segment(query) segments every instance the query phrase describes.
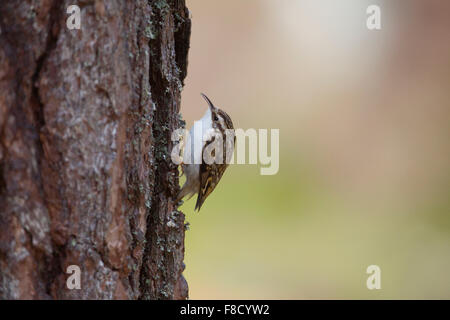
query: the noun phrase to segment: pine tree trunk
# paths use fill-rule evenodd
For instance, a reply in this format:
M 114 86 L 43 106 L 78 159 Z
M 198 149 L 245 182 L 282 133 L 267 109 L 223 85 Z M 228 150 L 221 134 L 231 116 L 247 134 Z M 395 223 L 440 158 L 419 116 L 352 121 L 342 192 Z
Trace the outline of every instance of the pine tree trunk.
M 184 0 L 102 0 L 65 1 L 58 0 L 0 1 L 0 299 L 187 299 L 187 284 L 182 275 L 184 267 L 184 215 L 177 210 L 173 199 L 178 190 L 178 172 L 170 157 L 172 130 L 179 127 L 180 94 L 186 74 L 190 32 L 190 21 Z M 81 8 L 81 29 L 69 30 L 65 22 L 70 15 L 65 11 L 74 3 Z M 79 266 L 81 273 L 81 289 L 69 289 L 67 268 L 71 265 Z

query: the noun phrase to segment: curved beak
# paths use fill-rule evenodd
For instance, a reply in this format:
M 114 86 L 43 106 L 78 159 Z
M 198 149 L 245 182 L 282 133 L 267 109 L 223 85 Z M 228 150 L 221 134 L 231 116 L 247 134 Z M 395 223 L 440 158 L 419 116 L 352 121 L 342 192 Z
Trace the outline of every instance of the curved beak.
M 202 97 L 206 100 L 211 110 L 212 111 L 216 109 L 216 108 L 210 100 L 205 94 L 201 93 Z

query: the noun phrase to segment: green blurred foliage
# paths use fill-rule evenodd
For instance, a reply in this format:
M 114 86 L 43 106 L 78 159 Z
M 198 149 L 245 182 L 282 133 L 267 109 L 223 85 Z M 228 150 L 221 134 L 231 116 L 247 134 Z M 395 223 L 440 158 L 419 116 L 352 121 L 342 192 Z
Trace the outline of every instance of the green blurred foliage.
M 192 299 L 256 299 L 260 298 L 281 299 L 371 299 L 450 298 L 450 146 L 448 142 L 450 109 L 448 58 L 450 50 L 448 39 L 450 31 L 450 2 L 410 0 L 405 8 L 403 2 L 354 0 L 339 2 L 332 0 L 240 0 L 218 1 L 189 0 L 188 5 L 193 17 L 193 28 L 186 88 L 183 93 L 182 112 L 189 126 L 207 109 L 198 93 L 205 92 L 215 104 L 230 113 L 236 128 L 280 128 L 280 170 L 275 176 L 260 176 L 259 165 L 231 165 L 198 214 L 194 211 L 195 197 L 181 207 L 191 228 L 186 234 L 186 275 Z M 368 4 L 380 4 L 382 9 L 382 30 L 370 34 L 365 27 L 365 10 Z M 368 290 L 366 268 L 373 263 L 381 268 L 381 290 Z

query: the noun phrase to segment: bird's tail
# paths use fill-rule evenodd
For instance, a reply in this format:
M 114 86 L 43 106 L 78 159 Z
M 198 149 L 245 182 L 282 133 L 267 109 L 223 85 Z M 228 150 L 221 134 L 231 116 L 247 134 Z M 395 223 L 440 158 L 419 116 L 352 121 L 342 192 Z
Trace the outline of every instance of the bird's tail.
M 177 195 L 176 199 L 176 203 L 177 203 L 182 200 L 185 196 L 189 196 L 188 197 L 187 201 L 188 200 L 196 193 L 188 190 L 190 189 L 188 189 L 185 184 L 185 186 L 183 186 Z

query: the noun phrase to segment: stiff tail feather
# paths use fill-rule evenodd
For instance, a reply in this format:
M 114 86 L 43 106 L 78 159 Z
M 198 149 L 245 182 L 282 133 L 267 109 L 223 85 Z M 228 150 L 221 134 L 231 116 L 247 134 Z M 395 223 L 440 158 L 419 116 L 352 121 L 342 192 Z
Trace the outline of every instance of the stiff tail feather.
M 196 192 L 189 191 L 188 188 L 187 188 L 183 186 L 179 193 L 178 194 L 176 198 L 176 203 L 177 203 L 182 200 L 185 196 L 187 196 L 189 197 L 185 200 L 189 200 L 195 193 Z

